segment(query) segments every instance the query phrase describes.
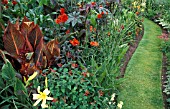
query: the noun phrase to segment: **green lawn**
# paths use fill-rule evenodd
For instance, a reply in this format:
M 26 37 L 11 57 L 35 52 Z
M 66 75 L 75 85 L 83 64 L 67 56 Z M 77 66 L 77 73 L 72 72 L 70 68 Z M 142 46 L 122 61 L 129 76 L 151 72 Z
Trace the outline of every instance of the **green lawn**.
M 160 27 L 155 24 L 151 21 L 145 18 L 144 23 L 144 29 L 145 29 L 143 38 L 140 43 L 136 51 L 130 61 L 126 70 L 125 77 L 121 80 L 123 80 L 122 84 L 120 86 L 120 92 L 119 97 L 118 99 L 123 101 L 124 102 L 123 109 L 163 109 L 163 103 L 161 89 L 161 76 L 162 58 L 162 54 L 160 50 L 160 48 L 161 40 L 156 37 L 159 35 L 161 35 L 161 31 Z

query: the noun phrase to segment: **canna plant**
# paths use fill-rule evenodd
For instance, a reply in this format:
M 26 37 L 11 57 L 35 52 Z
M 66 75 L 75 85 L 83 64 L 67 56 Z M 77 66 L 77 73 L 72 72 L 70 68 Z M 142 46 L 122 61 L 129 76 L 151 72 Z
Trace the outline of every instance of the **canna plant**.
M 38 25 L 33 22 L 29 21 L 29 19 L 25 17 L 24 17 L 20 25 L 19 22 L 19 18 L 14 25 L 9 20 L 7 28 L 5 29 L 3 38 L 4 46 L 4 50 L 5 48 L 7 59 L 9 56 L 9 58 L 15 69 L 19 70 L 21 74 L 21 75 L 26 76 L 33 74 L 36 71 L 40 73 L 41 73 L 43 68 L 47 68 L 46 67 L 51 65 L 54 61 L 55 57 L 60 55 L 60 49 L 59 49 L 57 40 L 55 39 L 51 41 L 49 41 L 46 45 L 45 42 L 43 40 L 43 35 Z M 18 65 L 15 64 L 17 63 Z

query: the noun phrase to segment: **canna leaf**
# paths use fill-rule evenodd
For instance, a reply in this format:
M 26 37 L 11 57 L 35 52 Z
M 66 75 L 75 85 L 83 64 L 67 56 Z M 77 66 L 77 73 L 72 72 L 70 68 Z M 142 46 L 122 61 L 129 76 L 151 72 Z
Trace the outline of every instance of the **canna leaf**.
M 43 38 L 41 38 L 39 43 L 37 47 L 36 47 L 34 61 L 35 61 L 35 65 L 38 66 L 43 66 Z
M 45 55 L 48 61 L 51 62 L 49 61 L 53 59 L 53 56 L 50 51 L 47 47 L 47 45 L 43 44 L 43 52 Z
M 34 49 L 35 50 L 37 46 L 38 46 L 40 42 L 43 37 L 43 35 L 38 25 L 37 25 L 29 32 L 28 37 L 28 39 Z
M 51 40 L 51 41 L 47 43 L 47 47 L 52 55 L 56 56 L 60 56 L 60 50 L 58 46 L 59 44 L 57 40 L 58 39 L 53 39 L 55 40 Z
M 7 52 L 15 56 L 16 56 L 20 55 L 21 51 L 22 50 L 23 50 L 25 44 L 25 40 L 23 35 L 15 28 L 15 25 L 10 22 L 8 22 L 8 26 L 5 31 L 4 33 L 3 40 L 4 44 L 4 48 L 5 48 Z
M 20 26 L 20 30 L 23 36 L 26 37 L 28 34 L 35 26 L 34 22 L 30 22 L 25 16 Z

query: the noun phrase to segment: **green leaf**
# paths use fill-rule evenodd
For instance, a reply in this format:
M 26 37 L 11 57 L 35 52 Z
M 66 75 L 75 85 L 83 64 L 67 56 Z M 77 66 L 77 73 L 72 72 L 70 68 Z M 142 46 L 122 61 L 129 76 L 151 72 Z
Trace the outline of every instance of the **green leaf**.
M 21 80 L 17 79 L 14 89 L 16 95 L 23 95 L 23 92 L 26 93 L 26 89 L 24 85 Z
M 96 26 L 96 17 L 97 19 L 96 15 L 91 15 L 91 17 L 90 21 L 93 26 Z
M 1 75 L 2 73 L 2 77 L 4 80 L 11 81 L 15 81 L 16 79 L 15 74 L 16 72 L 9 61 L 9 60 L 6 61 L 7 63 L 3 65 Z
M 0 77 L 0 90 L 4 88 L 5 86 L 5 85 L 1 76 Z
M 39 6 L 46 5 L 48 4 L 47 0 L 40 0 L 39 2 Z
M 5 106 L 0 107 L 0 109 L 11 109 L 9 108 L 10 104 L 7 105 L 3 105 Z

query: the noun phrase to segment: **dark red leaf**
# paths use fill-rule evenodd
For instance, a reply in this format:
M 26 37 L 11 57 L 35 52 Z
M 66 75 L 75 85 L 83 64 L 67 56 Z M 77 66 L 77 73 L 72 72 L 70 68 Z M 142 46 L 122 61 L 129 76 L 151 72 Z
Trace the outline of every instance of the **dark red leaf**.
M 5 31 L 3 38 L 4 46 L 5 50 L 9 53 L 16 56 L 19 55 L 20 55 L 21 50 L 24 48 L 25 42 L 24 36 L 15 28 L 15 25 L 10 22 L 9 21 L 8 26 Z
M 56 56 L 60 56 L 60 50 L 58 46 L 59 44 L 57 40 L 58 39 L 53 39 L 55 40 L 51 40 L 51 41 L 47 43 L 47 47 L 51 53 L 51 54 Z
M 38 66 L 43 66 L 43 38 L 41 38 L 39 43 L 37 47 L 36 46 L 35 55 L 35 59 L 34 57 L 35 65 Z
M 43 40 L 43 35 L 38 25 L 37 25 L 29 32 L 28 37 L 28 39 L 32 46 L 35 51 L 36 48 L 39 44 L 41 40 L 42 38 Z

